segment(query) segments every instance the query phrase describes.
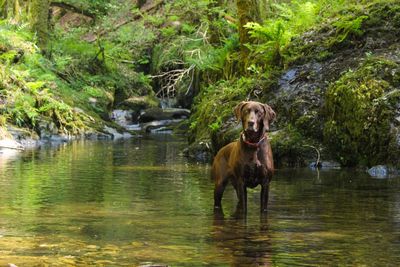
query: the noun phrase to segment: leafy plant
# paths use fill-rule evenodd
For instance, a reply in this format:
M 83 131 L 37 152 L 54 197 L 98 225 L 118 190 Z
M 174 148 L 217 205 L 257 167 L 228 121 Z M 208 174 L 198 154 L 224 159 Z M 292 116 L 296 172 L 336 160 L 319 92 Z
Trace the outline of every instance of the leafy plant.
M 342 18 L 334 23 L 334 25 L 336 28 L 336 41 L 340 43 L 347 39 L 348 35 L 360 36 L 364 33 L 361 27 L 364 20 L 368 19 L 368 16 L 363 15 L 355 18 L 351 16 L 349 16 Z
M 398 83 L 391 76 L 399 70 L 399 66 L 393 62 L 387 61 L 377 58 L 371 58 L 355 71 L 350 71 L 345 74 L 335 83 L 330 87 L 326 95 L 326 107 L 325 107 L 327 119 L 324 129 L 325 142 L 331 149 L 342 164 L 347 165 L 363 164 L 368 165 L 375 165 L 397 157 L 390 154 L 390 143 L 395 139 L 390 130 L 391 120 L 395 113 L 395 106 L 392 104 L 400 100 L 400 95 L 398 92 L 392 94 L 388 92 L 397 92 L 393 89 Z

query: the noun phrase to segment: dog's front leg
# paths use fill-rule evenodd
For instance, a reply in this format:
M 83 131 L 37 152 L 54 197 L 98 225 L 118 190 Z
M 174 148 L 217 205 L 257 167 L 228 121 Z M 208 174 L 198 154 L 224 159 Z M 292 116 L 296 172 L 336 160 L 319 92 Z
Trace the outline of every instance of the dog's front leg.
M 247 189 L 243 182 L 238 182 L 235 187 L 238 199 L 237 209 L 245 212 L 247 209 Z
M 269 184 L 268 182 L 266 183 L 261 185 L 261 191 L 260 202 L 261 212 L 267 212 L 268 201 L 269 195 Z

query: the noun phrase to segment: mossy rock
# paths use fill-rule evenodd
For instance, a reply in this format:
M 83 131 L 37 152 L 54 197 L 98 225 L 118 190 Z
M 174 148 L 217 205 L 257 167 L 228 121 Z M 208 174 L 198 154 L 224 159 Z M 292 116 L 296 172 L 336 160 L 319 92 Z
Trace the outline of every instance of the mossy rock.
M 285 65 L 290 66 L 307 63 L 313 60 L 321 62 L 337 58 L 339 53 L 344 53 L 348 50 L 354 58 L 372 50 L 386 48 L 399 42 L 400 28 L 400 6 L 394 1 L 385 2 L 372 3 L 364 6 L 356 6 L 343 10 L 333 18 L 329 19 L 324 23 L 317 26 L 301 36 L 294 38 L 291 43 L 284 52 L 285 60 Z
M 196 96 L 194 106 L 192 107 L 192 111 L 189 142 L 191 143 L 197 140 L 208 140 L 213 139 L 214 146 L 216 144 L 215 150 L 225 143 L 232 139 L 231 137 L 223 137 L 225 130 L 232 126 L 230 122 L 234 116 L 234 107 L 249 96 L 253 90 L 260 89 L 259 82 L 257 79 L 242 77 L 242 78 L 230 81 L 223 81 L 214 85 L 214 84 L 202 89 L 200 93 Z M 230 127 L 224 126 L 226 123 Z M 221 139 L 227 139 L 224 141 Z
M 126 109 L 128 110 L 132 110 L 133 112 L 138 114 L 141 110 L 152 108 L 155 108 L 159 106 L 159 102 L 157 98 L 153 96 L 134 96 L 124 100 L 120 105 L 119 103 L 118 108 Z
M 316 161 L 317 155 L 315 149 L 319 149 L 320 144 L 316 144 L 316 142 L 304 136 L 295 128 L 290 125 L 289 126 L 274 132 L 268 133 L 271 144 L 273 153 L 275 167 L 281 168 L 282 167 L 300 167 L 307 166 L 311 162 Z
M 327 92 L 325 100 L 325 107 L 326 121 L 324 129 L 324 138 L 327 145 L 341 163 L 347 166 L 351 166 L 360 164 L 370 166 L 385 163 L 399 164 L 398 156 L 400 152 L 396 139 L 395 131 L 392 126 L 396 116 L 396 112 L 400 98 L 400 65 L 396 62 L 381 58 L 370 58 L 354 71 L 348 71 L 335 83 L 331 85 Z
M 213 153 L 211 144 L 211 140 L 196 140 L 198 141 L 192 143 L 188 148 L 184 150 L 184 154 L 191 159 L 196 161 L 199 162 L 211 162 L 213 157 Z
M 242 131 L 242 127 L 241 123 L 238 123 L 235 118 L 234 120 L 233 118 L 224 123 L 224 124 L 219 131 L 213 132 L 211 134 L 212 148 L 213 146 L 214 154 L 219 150 L 219 149 L 233 141 L 239 139 L 241 131 Z

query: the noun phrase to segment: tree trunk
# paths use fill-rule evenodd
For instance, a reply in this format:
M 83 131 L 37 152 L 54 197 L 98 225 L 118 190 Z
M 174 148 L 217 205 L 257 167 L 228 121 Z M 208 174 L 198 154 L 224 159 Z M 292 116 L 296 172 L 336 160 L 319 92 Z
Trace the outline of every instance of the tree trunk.
M 32 0 L 30 7 L 30 24 L 34 32 L 36 32 L 38 41 L 38 45 L 44 52 L 46 49 L 49 33 L 49 14 L 50 0 Z
M 0 0 L 0 18 L 4 19 L 7 18 L 7 0 Z
M 20 5 L 19 0 L 14 0 L 13 7 L 13 12 L 14 20 L 17 22 L 19 22 L 21 18 L 22 12 L 21 6 Z
M 249 50 L 245 44 L 251 43 L 249 32 L 244 26 L 249 22 L 256 22 L 260 23 L 261 21 L 260 14 L 260 10 L 258 0 L 237 0 L 237 13 L 239 21 L 239 30 L 240 52 L 240 64 L 239 64 L 241 75 L 246 74 L 248 65 Z
M 14 13 L 14 1 L 12 0 L 0 0 L 0 7 L 1 11 L 0 12 L 1 18 L 7 19 L 8 18 L 12 17 Z
M 218 44 L 222 41 L 220 41 L 220 37 L 218 25 L 218 21 L 220 18 L 220 14 L 215 10 L 224 6 L 224 0 L 214 0 L 216 1 L 211 1 L 208 5 L 208 19 L 210 24 L 209 27 L 210 32 L 209 35 L 209 42 L 212 44 Z

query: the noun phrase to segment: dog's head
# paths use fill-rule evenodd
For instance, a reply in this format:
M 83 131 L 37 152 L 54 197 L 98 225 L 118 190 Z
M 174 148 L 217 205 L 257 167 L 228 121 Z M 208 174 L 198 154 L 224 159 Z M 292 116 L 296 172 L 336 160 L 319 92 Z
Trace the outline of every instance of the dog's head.
M 269 130 L 269 126 L 271 122 L 275 119 L 276 114 L 269 105 L 253 101 L 243 101 L 236 106 L 234 110 L 237 119 L 242 121 L 243 129 L 248 133 L 263 133 Z

